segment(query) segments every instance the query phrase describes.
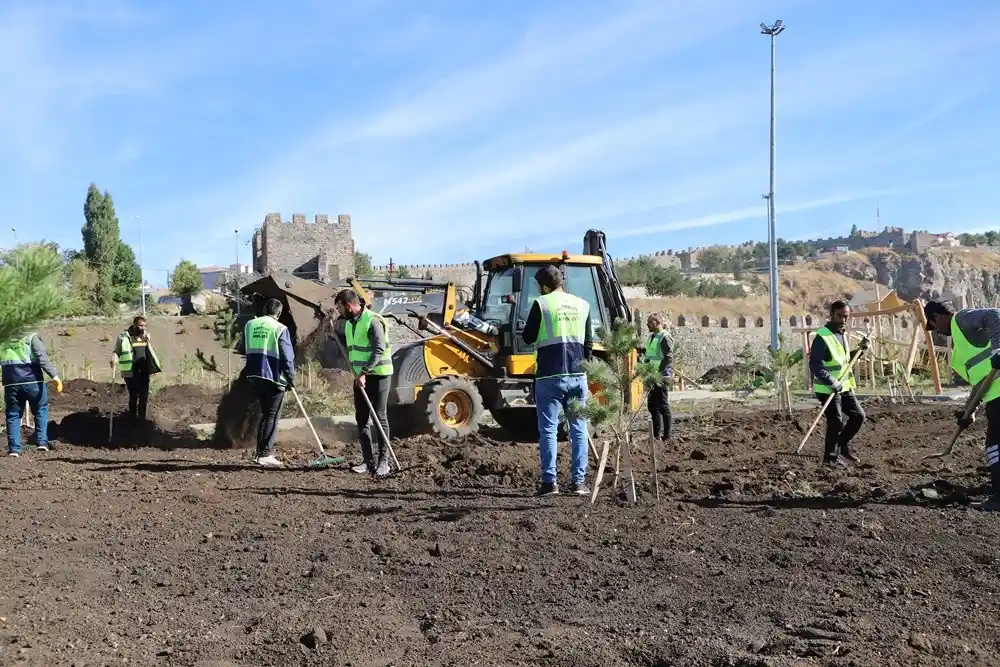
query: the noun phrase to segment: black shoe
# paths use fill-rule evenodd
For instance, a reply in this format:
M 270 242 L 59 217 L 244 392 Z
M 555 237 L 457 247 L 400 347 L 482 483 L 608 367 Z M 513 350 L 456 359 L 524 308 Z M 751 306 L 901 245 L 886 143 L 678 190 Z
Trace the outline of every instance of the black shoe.
M 861 462 L 859 458 L 849 451 L 842 451 L 839 457 L 851 464 L 857 466 L 861 464 Z
M 831 467 L 847 467 L 846 462 L 839 456 L 825 456 L 823 462 L 824 465 Z
M 535 493 L 535 497 L 541 497 L 555 495 L 559 494 L 558 483 L 543 483 L 540 484 Z
M 583 496 L 589 496 L 591 493 L 591 491 L 585 482 L 580 483 L 572 483 L 569 487 L 569 493 L 576 495 Z

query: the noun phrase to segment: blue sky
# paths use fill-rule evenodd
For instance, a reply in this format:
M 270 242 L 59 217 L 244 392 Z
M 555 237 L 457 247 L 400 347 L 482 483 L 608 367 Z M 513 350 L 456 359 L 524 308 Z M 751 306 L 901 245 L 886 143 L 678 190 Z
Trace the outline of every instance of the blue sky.
M 785 239 L 845 234 L 853 224 L 874 228 L 877 201 L 883 225 L 958 231 L 1000 227 L 1000 123 L 1000 4 L 987 0 L 950 2 L 775 0 L 507 0 L 489 3 L 460 0 L 257 1 L 0 0 L 0 161 L 9 217 L 20 241 L 44 238 L 79 248 L 84 196 L 91 180 L 113 194 L 125 240 L 137 247 L 136 215 L 141 217 L 146 278 L 158 285 L 182 256 L 202 265 L 234 262 L 234 229 L 240 230 L 242 262 L 251 254 L 244 242 L 268 212 L 352 214 L 356 244 L 378 263 L 454 263 L 519 249 L 577 250 L 588 227 L 604 228 L 616 256 L 765 238 L 768 173 L 769 45 L 757 25 L 781 18 L 789 28 L 778 37 L 778 226 Z M 13 243 L 13 233 L 3 230 L 0 245 Z

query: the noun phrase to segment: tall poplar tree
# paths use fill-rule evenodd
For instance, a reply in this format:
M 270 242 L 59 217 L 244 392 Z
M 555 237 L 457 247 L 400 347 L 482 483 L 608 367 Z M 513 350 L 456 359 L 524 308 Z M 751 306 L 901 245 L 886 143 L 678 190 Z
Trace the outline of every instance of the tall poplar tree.
M 97 271 L 98 280 L 95 292 L 95 301 L 102 310 L 111 310 L 115 296 L 113 287 L 114 273 L 120 238 L 119 223 L 110 194 L 105 190 L 102 194 L 95 184 L 90 183 L 84 207 L 85 222 L 82 228 L 82 234 L 84 245 L 84 254 L 88 263 Z

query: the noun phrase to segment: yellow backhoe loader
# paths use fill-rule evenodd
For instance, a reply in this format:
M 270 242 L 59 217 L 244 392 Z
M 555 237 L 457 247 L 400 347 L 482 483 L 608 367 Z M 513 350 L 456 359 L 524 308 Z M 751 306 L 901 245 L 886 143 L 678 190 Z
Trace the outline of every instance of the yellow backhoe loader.
M 420 341 L 394 346 L 392 391 L 389 400 L 390 428 L 394 436 L 430 432 L 448 441 L 474 433 L 486 411 L 512 436 L 533 438 L 537 433 L 533 386 L 534 346 L 526 344 L 521 337 L 531 305 L 540 294 L 533 273 L 543 265 L 555 265 L 563 273 L 565 290 L 589 301 L 594 329 L 611 326 L 613 321 L 634 319 L 609 256 L 603 231 L 587 231 L 582 254 L 511 253 L 476 262 L 476 283 L 468 300 L 461 301 L 455 284 L 411 279 L 351 279 L 336 287 L 283 274 L 271 274 L 241 289 L 245 294 L 278 298 L 287 306 L 281 320 L 292 329 L 293 341 L 314 340 L 318 327 L 323 327 L 325 335 L 342 335 L 343 326 L 330 322 L 336 293 L 345 286 L 353 286 L 367 306 L 388 316 L 389 326 L 406 326 L 423 337 Z M 634 382 L 626 399 L 637 409 L 644 393 L 640 382 Z M 595 343 L 594 355 L 601 357 L 605 350 Z M 629 362 L 634 368 L 638 353 L 633 351 Z

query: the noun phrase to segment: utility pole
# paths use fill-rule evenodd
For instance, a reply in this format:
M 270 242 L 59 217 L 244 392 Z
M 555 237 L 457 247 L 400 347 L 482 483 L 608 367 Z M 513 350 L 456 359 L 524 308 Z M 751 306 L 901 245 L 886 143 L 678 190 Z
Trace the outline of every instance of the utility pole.
M 780 325 L 778 272 L 775 199 L 775 37 L 786 29 L 781 20 L 777 20 L 772 26 L 760 23 L 761 33 L 770 37 L 771 49 L 770 88 L 770 178 L 769 193 L 764 197 L 768 200 L 769 223 L 769 265 L 771 332 L 771 349 L 776 351 L 780 348 L 779 339 Z
M 236 291 L 235 297 L 237 308 L 237 316 L 239 317 L 241 313 L 241 304 L 239 278 L 241 270 L 239 262 L 239 242 L 238 229 L 234 229 L 235 247 L 235 255 L 236 263 L 234 269 L 235 276 L 234 279 Z
M 140 218 L 137 214 L 134 218 L 137 224 L 138 231 L 139 251 L 140 277 L 140 293 L 141 313 L 144 318 L 146 315 L 145 282 L 144 277 L 141 223 Z

